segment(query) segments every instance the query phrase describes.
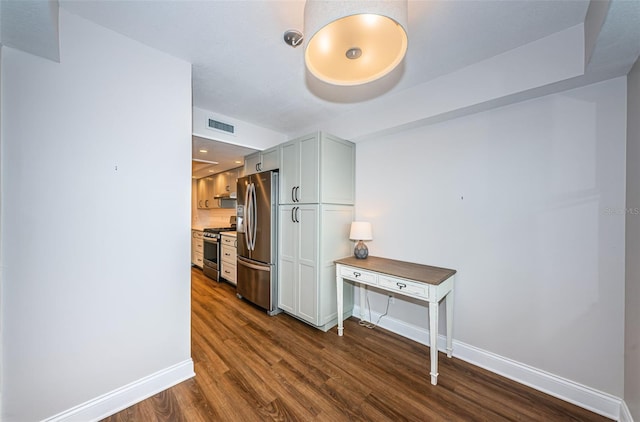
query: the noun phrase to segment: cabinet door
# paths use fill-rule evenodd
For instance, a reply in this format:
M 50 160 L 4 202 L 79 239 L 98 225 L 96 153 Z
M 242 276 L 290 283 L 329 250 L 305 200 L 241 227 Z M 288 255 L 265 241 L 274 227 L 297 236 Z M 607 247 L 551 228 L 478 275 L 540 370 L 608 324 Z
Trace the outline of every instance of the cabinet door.
M 295 300 L 297 294 L 296 281 L 296 261 L 298 230 L 298 224 L 295 223 L 295 218 L 293 214 L 295 206 L 292 205 L 280 206 L 279 219 L 279 235 L 278 240 L 279 244 L 278 263 L 278 308 L 295 315 L 297 311 Z
M 319 144 L 318 135 L 313 136 L 299 140 L 298 162 L 299 174 L 298 185 L 299 187 L 296 194 L 299 203 L 319 203 Z
M 318 135 L 315 134 L 283 144 L 280 149 L 280 203 L 288 204 L 295 203 L 319 203 L 319 148 Z
M 226 184 L 227 177 L 225 172 L 223 172 L 215 175 L 214 176 L 214 197 L 217 197 L 224 196 L 225 192 Z
M 315 325 L 318 325 L 318 253 L 318 232 L 319 228 L 318 221 L 318 205 L 302 205 L 298 207 L 296 218 L 298 228 L 297 261 L 298 284 L 297 289 L 297 295 L 298 309 L 297 316 Z
M 295 140 L 282 145 L 280 149 L 280 171 L 279 175 L 280 185 L 280 204 L 290 204 L 295 203 L 295 190 L 298 185 L 299 177 L 299 152 L 298 154 L 299 144 Z
M 226 177 L 225 180 L 226 183 L 224 187 L 225 192 L 232 198 L 236 198 L 237 186 L 237 180 L 240 176 L 239 175 L 239 167 L 225 172 Z
M 203 209 L 210 207 L 212 201 L 209 197 L 210 187 L 210 178 L 200 178 L 197 183 L 197 188 L 198 208 Z
M 218 197 L 220 174 L 215 174 L 215 175 L 207 177 L 208 181 L 207 181 L 209 192 L 208 197 L 207 208 L 211 209 L 220 207 L 219 205 L 220 203 L 218 199 L 214 199 L 217 195 Z
M 215 184 L 215 180 L 213 176 L 208 177 L 204 178 L 205 184 L 205 195 L 204 208 L 210 209 L 216 207 L 216 202 L 214 199 Z
M 258 172 L 259 165 L 261 161 L 261 152 L 257 152 L 252 154 L 245 157 L 244 168 L 244 176 L 254 174 Z
M 260 171 L 274 170 L 279 168 L 279 147 L 275 147 L 264 151 L 261 154 L 261 162 Z
M 318 313 L 319 315 L 318 326 L 325 327 L 337 320 L 337 310 L 336 277 L 334 260 L 353 255 L 353 243 L 349 239 L 350 226 L 354 216 L 354 206 L 340 205 L 320 205 L 320 221 L 319 226 L 323 228 L 319 233 L 319 243 L 320 247 L 318 265 L 319 279 L 318 277 L 319 307 Z M 353 307 L 353 285 L 349 283 L 343 283 L 343 311 L 350 314 Z
M 319 171 L 321 179 L 321 190 L 319 202 L 326 203 L 352 205 L 355 201 L 355 145 L 352 143 L 327 134 L 323 134 L 320 146 L 320 161 L 321 167 Z
M 228 170 L 214 175 L 214 190 L 213 194 L 214 198 L 226 197 L 230 196 L 232 187 L 230 182 L 233 181 L 233 191 L 235 192 L 236 173 L 235 170 Z M 216 200 L 215 203 L 216 203 L 215 207 L 220 207 L 220 201 Z
M 198 198 L 198 208 L 204 208 L 204 201 L 206 196 L 205 189 L 205 184 L 204 179 L 198 179 L 198 188 L 197 192 Z

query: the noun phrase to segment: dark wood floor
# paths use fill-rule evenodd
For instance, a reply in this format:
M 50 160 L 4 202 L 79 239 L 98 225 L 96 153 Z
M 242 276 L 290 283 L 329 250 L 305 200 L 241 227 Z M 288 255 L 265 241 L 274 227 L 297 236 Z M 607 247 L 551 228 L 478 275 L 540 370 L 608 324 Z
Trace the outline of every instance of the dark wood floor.
M 379 328 L 372 330 L 359 326 L 354 318 L 345 322 L 345 337 L 338 337 L 334 328 L 325 334 L 285 314 L 269 317 L 264 312 L 237 298 L 233 287 L 225 283 L 217 284 L 202 275 L 201 271 L 192 269 L 192 354 L 197 376 L 110 417 L 106 421 L 387 421 L 601 421 L 607 419 L 454 358 L 448 359 L 441 352 L 438 386 L 431 386 L 428 372 L 429 348 Z

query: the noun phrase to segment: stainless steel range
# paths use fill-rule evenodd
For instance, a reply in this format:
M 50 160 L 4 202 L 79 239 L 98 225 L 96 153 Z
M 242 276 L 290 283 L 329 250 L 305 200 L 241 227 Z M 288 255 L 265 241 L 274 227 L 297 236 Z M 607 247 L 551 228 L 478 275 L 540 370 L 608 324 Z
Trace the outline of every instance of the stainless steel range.
M 203 231 L 203 242 L 204 246 L 203 257 L 203 273 L 210 278 L 216 281 L 220 281 L 220 271 L 221 253 L 220 238 L 222 232 L 232 231 L 236 231 L 235 216 L 232 216 L 229 227 L 209 228 L 205 228 Z

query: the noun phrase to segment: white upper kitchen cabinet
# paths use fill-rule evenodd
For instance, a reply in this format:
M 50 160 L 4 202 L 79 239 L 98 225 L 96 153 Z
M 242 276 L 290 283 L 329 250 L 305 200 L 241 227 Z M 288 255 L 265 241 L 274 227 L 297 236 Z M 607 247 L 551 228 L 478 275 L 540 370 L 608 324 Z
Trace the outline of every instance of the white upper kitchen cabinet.
M 217 198 L 226 197 L 235 198 L 237 189 L 237 179 L 239 176 L 239 168 L 235 168 L 216 174 L 215 191 L 215 197 Z
M 355 200 L 355 144 L 328 134 L 320 132 L 298 138 L 280 145 L 280 204 L 309 203 L 324 203 L 353 205 Z
M 198 209 L 207 209 L 214 208 L 215 201 L 214 200 L 215 182 L 214 177 L 211 176 L 203 178 L 197 180 L 197 189 Z
M 244 175 L 248 175 L 270 170 L 275 170 L 279 168 L 279 148 L 276 146 L 263 151 L 259 151 L 245 157 L 244 170 Z

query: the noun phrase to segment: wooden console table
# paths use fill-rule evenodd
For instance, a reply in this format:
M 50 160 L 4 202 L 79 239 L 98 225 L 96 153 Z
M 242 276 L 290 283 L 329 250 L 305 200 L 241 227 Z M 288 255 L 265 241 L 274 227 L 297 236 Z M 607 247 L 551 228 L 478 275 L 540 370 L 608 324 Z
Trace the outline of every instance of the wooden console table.
M 364 320 L 364 310 L 366 286 L 373 286 L 379 289 L 415 298 L 427 302 L 429 309 L 429 330 L 430 336 L 431 384 L 436 385 L 438 373 L 438 351 L 437 347 L 439 303 L 444 297 L 446 305 L 447 356 L 451 357 L 452 351 L 453 291 L 455 270 L 412 263 L 370 256 L 365 259 L 359 259 L 352 257 L 336 260 L 337 311 L 338 319 L 338 335 L 343 336 L 343 280 L 347 279 L 363 285 L 360 291 L 360 317 Z

